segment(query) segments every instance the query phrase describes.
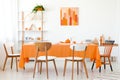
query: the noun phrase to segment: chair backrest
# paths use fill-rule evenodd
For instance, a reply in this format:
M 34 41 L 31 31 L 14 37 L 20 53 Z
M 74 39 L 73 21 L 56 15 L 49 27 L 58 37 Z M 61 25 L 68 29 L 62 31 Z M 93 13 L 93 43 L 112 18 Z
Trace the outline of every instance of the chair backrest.
M 14 44 L 15 43 L 9 42 L 5 42 L 7 43 L 3 43 L 3 46 L 6 54 L 8 57 L 8 54 L 14 54 L 13 48 Z
M 80 44 L 74 44 L 70 45 L 71 50 L 72 48 L 73 54 L 73 58 L 74 56 L 74 52 L 77 51 L 84 51 L 83 59 L 84 57 L 85 59 L 85 54 L 86 56 L 85 52 L 86 54 L 87 44 L 82 44 L 78 43 Z
M 112 52 L 113 45 L 105 45 L 104 51 L 104 55 L 105 55 L 109 57 L 111 56 L 111 52 Z
M 36 42 L 35 45 L 36 46 L 38 51 L 43 52 L 49 50 L 52 44 L 50 43 L 52 42 Z
M 52 42 L 36 42 L 35 45 L 37 49 L 36 48 L 37 52 L 36 50 L 37 53 L 35 59 L 36 62 L 37 60 L 37 59 L 39 52 L 45 52 L 46 60 L 48 60 L 47 55 L 48 55 L 47 52 L 50 48 L 52 44 L 50 43 Z

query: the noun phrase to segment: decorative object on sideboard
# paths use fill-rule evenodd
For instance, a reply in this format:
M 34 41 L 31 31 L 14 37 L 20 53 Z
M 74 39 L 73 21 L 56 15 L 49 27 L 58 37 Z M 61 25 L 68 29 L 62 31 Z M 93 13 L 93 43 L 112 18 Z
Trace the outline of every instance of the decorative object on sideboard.
M 100 36 L 100 44 L 104 43 L 105 42 L 105 38 L 103 34 Z
M 65 41 L 65 43 L 70 43 L 70 39 L 67 38 Z
M 85 43 L 92 43 L 94 41 L 91 39 L 87 39 L 86 38 Z
M 108 44 L 114 44 L 115 42 L 115 40 L 105 40 L 105 43 Z
M 97 38 L 95 37 L 93 41 L 93 43 L 99 45 L 99 42 Z

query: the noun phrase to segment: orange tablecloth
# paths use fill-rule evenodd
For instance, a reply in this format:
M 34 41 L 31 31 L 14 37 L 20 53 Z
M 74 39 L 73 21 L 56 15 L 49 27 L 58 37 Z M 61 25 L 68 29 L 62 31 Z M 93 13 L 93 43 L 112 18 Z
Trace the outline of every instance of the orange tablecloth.
M 70 45 L 66 44 L 53 44 L 49 51 L 48 50 L 48 55 L 59 57 L 64 57 L 62 58 L 69 56 L 71 56 L 72 52 L 70 48 Z M 25 64 L 25 62 L 28 62 L 29 60 L 29 58 L 35 57 L 36 49 L 35 50 L 35 45 L 33 44 L 25 44 L 24 46 L 23 44 L 22 51 L 20 56 L 19 67 L 22 68 L 23 68 Z M 101 66 L 101 62 L 100 57 L 99 50 L 98 46 L 93 44 L 89 44 L 87 48 L 86 54 L 86 58 L 90 58 L 90 59 L 92 62 L 95 58 L 96 62 L 96 68 L 100 67 Z M 40 55 L 44 55 L 44 53 L 40 53 Z M 78 52 L 77 56 L 81 56 Z

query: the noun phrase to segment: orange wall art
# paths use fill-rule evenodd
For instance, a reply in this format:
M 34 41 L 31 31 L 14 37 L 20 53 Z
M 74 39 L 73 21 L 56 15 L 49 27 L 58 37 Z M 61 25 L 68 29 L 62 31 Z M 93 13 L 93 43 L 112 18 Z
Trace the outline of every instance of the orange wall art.
M 76 7 L 67 8 L 69 7 L 64 7 L 60 9 L 60 20 L 61 26 L 77 26 L 78 24 L 78 8 Z

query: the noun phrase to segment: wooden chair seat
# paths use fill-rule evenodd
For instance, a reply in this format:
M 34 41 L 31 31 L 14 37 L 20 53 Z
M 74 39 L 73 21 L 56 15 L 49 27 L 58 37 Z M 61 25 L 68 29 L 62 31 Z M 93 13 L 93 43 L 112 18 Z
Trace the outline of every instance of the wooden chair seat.
M 20 54 L 10 54 L 7 56 L 12 57 L 20 57 Z
M 74 61 L 79 60 L 80 61 L 84 59 L 81 57 L 74 57 Z M 72 57 L 68 57 L 64 59 L 67 59 L 65 60 L 72 61 Z
M 41 56 L 37 58 L 37 60 L 41 60 L 46 61 L 46 56 Z M 48 56 L 48 60 L 52 60 L 57 58 L 53 56 Z

